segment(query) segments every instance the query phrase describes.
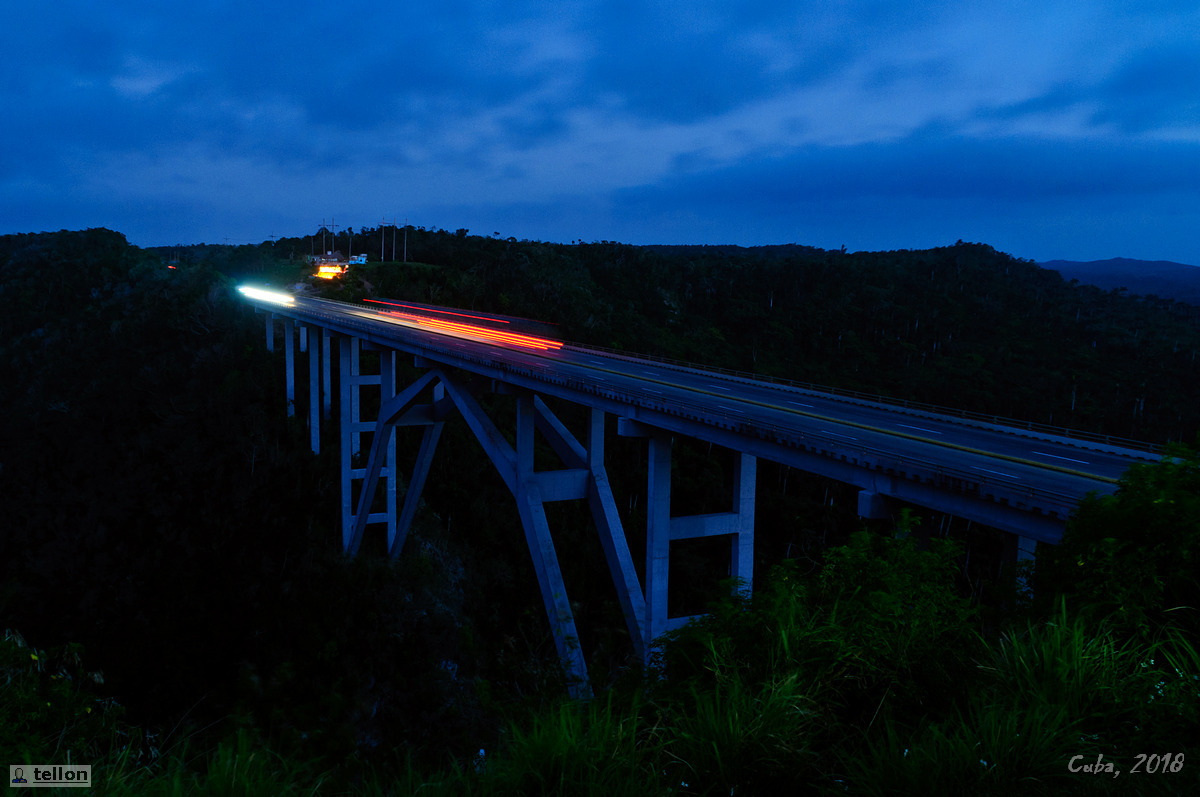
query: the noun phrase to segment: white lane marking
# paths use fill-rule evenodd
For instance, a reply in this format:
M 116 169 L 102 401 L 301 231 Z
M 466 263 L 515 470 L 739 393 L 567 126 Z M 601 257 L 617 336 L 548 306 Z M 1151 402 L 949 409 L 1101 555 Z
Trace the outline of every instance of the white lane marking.
M 718 405 L 717 404 L 718 408 L 726 410 L 732 412 L 743 413 L 743 411 L 738 409 L 727 407 L 723 405 Z
M 647 392 L 662 395 L 662 392 L 657 390 L 647 388 L 643 389 Z
M 723 390 L 728 391 L 732 391 L 732 389 L 731 388 L 718 385 L 709 385 L 712 387 Z
M 903 424 L 897 424 L 897 426 L 926 432 L 941 435 L 944 433 L 940 432 L 919 427 L 911 426 Z
M 1074 462 L 1081 464 L 1089 464 L 1091 462 L 1074 459 L 1059 456 L 1042 452 L 1031 451 L 1032 454 L 1054 458 Z
M 831 430 L 819 430 L 820 431 L 832 435 L 846 438 L 852 440 L 857 440 L 857 438 L 842 434 L 830 431 Z
M 658 372 L 642 370 L 641 373 L 646 374 L 644 375 L 659 376 Z
M 597 376 L 592 376 L 589 378 L 599 381 L 608 381 L 606 378 Z
M 811 408 L 813 407 L 813 405 L 796 402 L 791 401 L 787 401 L 787 403 L 796 406 Z
M 1020 480 L 1020 477 L 1016 477 L 1015 475 L 999 472 L 992 470 L 975 466 L 972 466 L 972 470 L 973 469 L 990 473 L 1003 476 L 1009 478 Z

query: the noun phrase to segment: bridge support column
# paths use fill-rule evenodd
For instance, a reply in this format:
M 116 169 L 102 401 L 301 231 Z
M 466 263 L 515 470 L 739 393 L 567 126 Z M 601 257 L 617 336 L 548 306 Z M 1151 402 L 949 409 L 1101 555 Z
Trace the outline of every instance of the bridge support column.
M 592 409 L 585 449 L 536 395 L 517 389 L 516 445 L 510 445 L 467 390 L 434 369 L 382 404 L 365 469 L 351 470 L 350 438 L 360 425 L 353 419 L 353 393 L 366 377 L 354 373 L 352 341 L 341 340 L 342 373 L 350 375 L 342 381 L 343 433 L 343 496 L 344 548 L 353 555 L 361 547 L 365 526 L 378 518 L 369 512 L 386 462 L 395 473 L 395 426 L 420 424 L 426 427 L 395 536 L 389 532 L 389 555 L 397 557 L 403 547 L 446 415 L 452 405 L 462 414 L 515 498 L 556 647 L 573 696 L 590 695 L 586 666 L 544 507 L 548 501 L 588 499 L 635 649 L 648 662 L 656 638 L 693 618 L 668 616 L 669 557 L 671 541 L 722 535 L 730 536 L 730 575 L 739 579 L 739 588 L 748 594 L 753 582 L 753 534 L 757 459 L 752 454 L 735 453 L 731 512 L 675 517 L 670 516 L 671 440 L 667 433 L 621 418 L 622 433 L 650 437 L 646 588 L 641 590 L 604 467 L 605 412 Z M 567 467 L 561 470 L 537 471 L 534 467 L 535 429 L 540 431 Z M 350 510 L 351 478 L 364 479 L 355 513 Z M 388 394 L 394 366 L 387 358 L 381 365 L 383 389 Z M 413 404 L 426 386 L 433 386 L 433 404 Z
M 644 662 L 647 656 L 647 614 L 646 600 L 631 555 L 604 465 L 606 412 L 593 408 L 590 414 L 587 449 L 585 453 L 587 465 L 591 472 L 588 497 L 593 519 L 595 523 L 636 655 Z
M 320 395 L 319 374 L 319 349 L 314 343 L 308 348 L 309 360 L 309 414 L 308 423 L 310 431 L 310 445 L 314 456 L 320 453 L 320 421 L 319 408 L 321 399 Z M 302 327 L 302 334 L 307 338 L 310 327 Z
M 755 504 L 756 457 L 740 452 L 735 453 L 732 512 L 671 517 L 670 510 L 671 439 L 665 432 L 646 428 L 641 423 L 625 421 L 623 434 L 649 437 L 649 456 L 647 502 L 647 536 L 644 641 L 644 654 L 648 662 L 653 655 L 656 641 L 662 634 L 687 624 L 694 616 L 668 617 L 668 600 L 670 545 L 672 541 L 722 535 L 731 536 L 730 576 L 739 579 L 739 590 L 748 596 L 753 587 L 753 539 Z
M 1035 556 L 1038 541 L 1033 538 L 1010 533 L 1005 535 L 1004 557 L 1006 561 L 1017 564 L 1016 579 L 1016 587 L 1018 594 L 1027 597 L 1032 597 L 1033 593 L 1031 578 L 1036 560 Z
M 533 395 L 520 395 L 517 399 L 517 413 L 515 495 L 526 537 L 559 657 L 566 669 L 569 691 L 576 697 L 591 696 L 591 691 L 579 638 L 545 512 L 543 501 L 584 496 L 571 493 L 569 486 L 543 477 L 560 472 L 534 473 L 534 434 L 536 423 Z M 543 496 L 543 484 L 551 489 L 551 494 Z
M 731 555 L 730 576 L 739 580 L 741 593 L 748 597 L 752 590 L 753 578 L 754 550 L 755 499 L 757 458 L 749 454 L 735 452 L 733 490 L 734 496 L 732 514 L 736 531 L 731 534 Z
M 646 654 L 650 655 L 654 641 L 668 630 L 668 606 L 669 560 L 671 534 L 670 493 L 671 441 L 668 435 L 658 432 L 649 437 L 647 502 L 646 581 L 646 616 L 644 625 L 646 633 Z
M 397 532 L 397 479 L 399 474 L 396 464 L 396 437 L 394 433 L 387 436 L 386 445 L 386 459 L 382 472 L 386 479 L 385 490 L 385 502 L 387 549 L 392 550 Z M 396 396 L 396 351 L 391 349 L 379 350 L 380 366 L 380 409 Z
M 406 540 L 407 534 L 415 515 L 419 500 L 430 470 L 434 453 L 444 425 L 444 421 L 434 420 L 425 426 L 416 461 L 405 495 L 404 503 L 395 534 L 389 537 L 388 553 L 391 558 L 398 558 Z M 445 402 L 445 392 L 442 384 L 436 383 L 433 389 L 433 407 Z
M 367 523 L 384 520 L 388 522 L 388 552 L 391 557 L 397 557 L 402 547 L 426 478 L 434 449 L 443 424 L 430 405 L 410 407 L 423 390 L 439 375 L 431 370 L 398 394 L 388 397 L 382 403 L 365 469 L 356 472 L 364 480 L 355 512 L 349 519 L 349 533 L 344 539 L 346 552 L 353 555 L 359 551 Z M 425 425 L 426 429 L 414 474 L 407 489 L 403 513 L 398 523 L 395 519 L 396 426 Z M 388 478 L 388 511 L 383 515 L 370 513 L 380 476 L 386 474 Z M 382 360 L 385 368 L 392 372 L 382 381 L 386 384 L 394 379 L 394 356 Z M 441 392 L 435 387 L 435 400 Z
M 266 311 L 265 316 L 265 328 L 266 344 L 268 352 L 274 352 L 274 314 Z
M 288 417 L 293 417 L 295 413 L 295 368 L 294 335 L 293 328 L 295 322 L 289 318 L 284 321 L 285 360 L 287 413 Z
M 359 421 L 360 389 L 363 384 L 377 384 L 381 386 L 381 403 L 386 404 L 394 390 L 394 352 L 388 351 L 381 352 L 381 374 L 361 375 L 360 370 L 360 339 L 339 336 L 340 425 L 342 524 L 344 549 L 350 552 L 356 519 L 353 502 L 353 486 L 355 481 L 363 479 L 367 473 L 367 468 L 353 468 L 353 458 L 359 454 L 361 447 L 361 436 L 364 431 L 376 431 L 376 423 Z M 388 479 L 388 495 L 387 510 L 371 514 L 369 501 L 363 514 L 363 523 L 387 523 L 389 540 L 394 537 L 396 525 L 394 470 L 395 440 L 389 435 L 384 449 L 389 458 L 386 463 L 381 460 L 379 474 Z
M 516 447 L 510 445 L 468 392 L 439 371 L 431 370 L 382 406 L 366 468 L 362 471 L 364 483 L 345 548 L 352 554 L 359 550 L 365 526 L 373 518 L 368 513 L 375 493 L 386 446 L 394 452 L 394 427 L 398 425 L 426 425 L 415 471 L 406 494 L 399 534 L 389 538 L 391 556 L 398 556 L 411 522 L 442 426 L 442 419 L 452 405 L 457 408 L 477 437 L 516 500 L 557 651 L 567 676 L 569 693 L 578 698 L 591 695 L 584 658 L 543 505 L 549 501 L 587 498 L 589 494 L 589 470 L 583 466 L 537 473 L 534 469 L 534 429 L 551 428 L 551 443 L 568 458 L 568 464 L 585 465 L 586 455 L 572 437 L 555 437 L 553 428 L 557 421 L 533 394 L 518 393 Z M 419 393 L 435 379 L 433 404 L 412 406 Z
M 352 428 L 350 395 L 353 389 L 350 376 L 351 338 L 339 337 L 339 407 L 341 419 L 339 440 L 340 452 L 340 468 L 343 544 L 344 549 L 349 551 L 351 543 L 353 510 L 352 505 L 351 446 Z
M 360 393 L 358 389 L 361 384 L 360 380 L 360 353 L 361 343 L 359 339 L 352 337 L 350 341 L 350 355 L 347 361 L 349 368 L 349 381 L 352 387 L 350 394 L 350 420 L 352 431 L 350 438 L 350 450 L 351 456 L 357 456 L 361 449 L 361 435 L 358 426 L 360 422 Z
M 864 519 L 875 520 L 890 519 L 893 515 L 896 502 L 889 496 L 872 490 L 863 489 L 858 492 L 858 516 Z
M 331 348 L 330 343 L 331 335 L 328 329 L 322 328 L 322 379 L 323 395 L 321 412 L 324 420 L 329 420 L 331 416 L 331 398 L 332 394 L 331 377 Z

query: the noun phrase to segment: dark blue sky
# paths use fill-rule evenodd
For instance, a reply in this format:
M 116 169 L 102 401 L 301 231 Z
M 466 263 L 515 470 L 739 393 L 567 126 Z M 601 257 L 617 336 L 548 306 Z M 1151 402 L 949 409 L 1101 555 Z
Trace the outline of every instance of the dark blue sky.
M 415 225 L 554 241 L 620 240 L 635 243 L 799 243 L 850 250 L 916 248 L 979 240 L 1023 258 L 1091 260 L 1118 256 L 1200 263 L 1200 5 L 1194 1 L 816 2 L 414 2 L 61 2 L 7 7 L 3 35 L 6 66 L 0 74 L 0 233 L 110 226 L 139 244 L 250 242 L 312 232 L 323 219 L 358 228 L 407 217 Z

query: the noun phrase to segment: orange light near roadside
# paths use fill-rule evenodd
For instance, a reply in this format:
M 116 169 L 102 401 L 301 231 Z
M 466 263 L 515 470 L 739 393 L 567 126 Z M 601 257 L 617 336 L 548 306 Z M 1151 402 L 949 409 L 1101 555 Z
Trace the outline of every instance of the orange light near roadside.
M 561 342 L 518 333 L 490 329 L 470 324 L 422 316 L 396 311 L 380 311 L 387 315 L 394 316 L 431 330 L 457 336 L 462 336 L 541 350 L 557 350 L 563 347 Z

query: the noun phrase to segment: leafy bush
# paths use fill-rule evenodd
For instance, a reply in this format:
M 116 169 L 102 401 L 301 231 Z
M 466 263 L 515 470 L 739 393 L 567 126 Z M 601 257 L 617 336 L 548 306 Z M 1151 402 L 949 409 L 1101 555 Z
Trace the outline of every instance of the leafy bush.
M 1133 466 L 1122 478 L 1114 495 L 1086 497 L 1069 523 L 1061 544 L 1045 557 L 1045 576 L 1038 581 L 1048 597 L 1061 592 L 1094 616 L 1112 615 L 1121 629 L 1132 634 L 1171 621 L 1200 635 L 1200 581 L 1194 576 L 1200 560 L 1200 449 L 1179 445 L 1169 446 L 1162 461 Z

